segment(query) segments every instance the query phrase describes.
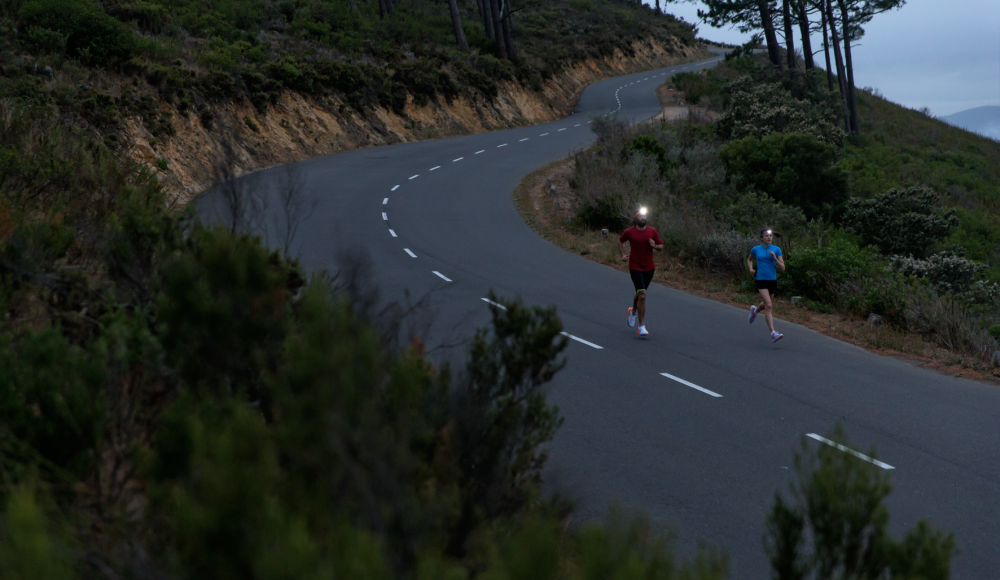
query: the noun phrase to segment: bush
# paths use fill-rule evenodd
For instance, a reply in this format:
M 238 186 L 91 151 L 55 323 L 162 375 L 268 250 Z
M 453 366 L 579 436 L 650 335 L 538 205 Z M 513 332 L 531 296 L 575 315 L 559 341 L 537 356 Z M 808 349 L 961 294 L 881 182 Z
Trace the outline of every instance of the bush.
M 834 238 L 824 246 L 799 249 L 786 257 L 786 269 L 783 280 L 788 283 L 790 291 L 803 296 L 831 304 L 840 305 L 843 297 L 839 290 L 845 281 L 868 279 L 885 275 L 885 260 L 875 252 L 867 249 L 859 249 L 857 245 L 850 241 L 842 238 Z
M 786 234 L 804 231 L 806 224 L 806 216 L 799 207 L 784 204 L 773 199 L 765 193 L 761 193 L 751 189 L 720 209 L 716 215 L 720 222 L 735 229 L 740 233 L 756 237 L 762 228 L 769 227 Z
M 731 82 L 724 90 L 730 95 L 730 107 L 717 122 L 714 129 L 717 135 L 724 140 L 741 139 L 748 136 L 761 137 L 778 132 L 809 134 L 825 144 L 840 145 L 845 135 L 840 126 L 843 116 L 843 106 L 836 104 L 839 100 L 831 94 L 832 100 L 820 100 L 816 102 L 796 97 L 779 82 L 754 79 L 748 75 Z
M 29 50 L 36 54 L 48 55 L 49 54 L 60 54 L 66 49 L 67 39 L 66 35 L 60 32 L 40 27 L 30 27 L 25 32 L 23 36 L 23 42 Z
M 989 302 L 1000 293 L 1000 288 L 994 283 L 988 283 L 981 278 L 988 266 L 984 264 L 963 258 L 951 251 L 944 251 L 923 260 L 910 257 L 894 256 L 890 265 L 893 270 L 907 276 L 928 280 L 931 288 L 939 294 L 953 293 L 972 302 Z
M 67 483 L 87 475 L 99 459 L 95 452 L 107 420 L 102 391 L 106 370 L 97 358 L 73 345 L 56 329 L 44 329 L 17 336 L 9 334 L 0 335 L 0 460 L 5 476 L 16 481 L 27 474 L 27 466 L 33 465 L 44 470 L 48 476 Z
M 729 143 L 721 148 L 719 155 L 729 174 L 738 178 L 740 183 L 765 193 L 779 202 L 800 207 L 808 218 L 822 217 L 830 218 L 838 213 L 848 196 L 846 173 L 836 165 L 838 153 L 834 146 L 822 142 L 814 136 L 794 133 L 770 133 L 761 138 L 750 136 Z
M 896 541 L 889 534 L 889 513 L 884 501 L 892 489 L 887 470 L 829 445 L 814 442 L 811 447 L 804 436 L 801 449 L 796 452 L 794 462 L 797 480 L 792 487 L 792 498 L 789 503 L 778 493 L 768 518 L 765 546 L 776 578 L 919 578 L 927 580 L 945 580 L 950 577 L 951 560 L 955 550 L 954 535 L 932 529 L 923 519 L 908 531 L 902 541 Z M 828 439 L 844 447 L 851 446 L 839 423 Z M 875 457 L 872 449 L 868 454 Z
M 946 236 L 958 225 L 959 221 L 953 210 L 941 212 L 936 207 L 936 196 L 929 190 L 919 187 L 911 187 L 904 189 L 893 189 L 870 200 L 851 199 L 847 204 L 843 219 L 845 230 L 860 236 L 865 245 L 874 245 L 884 254 L 912 255 L 922 259 L 932 245 Z
M 638 154 L 646 156 L 653 159 L 656 164 L 661 176 L 667 176 L 675 164 L 673 161 L 667 158 L 667 150 L 656 139 L 648 135 L 638 135 L 623 148 L 622 153 L 623 158 L 627 159 L 631 159 L 633 155 Z
M 755 236 L 733 231 L 722 233 L 716 233 L 698 238 L 695 244 L 695 254 L 704 261 L 709 268 L 719 268 L 731 274 L 736 275 L 746 272 L 746 260 L 750 253 L 750 249 L 758 243 Z
M 20 16 L 27 25 L 41 27 L 55 31 L 66 36 L 66 49 L 72 55 L 84 61 L 99 65 L 105 65 L 126 61 L 131 58 L 138 44 L 135 34 L 130 28 L 102 11 L 94 4 L 88 0 L 30 0 L 20 9 Z

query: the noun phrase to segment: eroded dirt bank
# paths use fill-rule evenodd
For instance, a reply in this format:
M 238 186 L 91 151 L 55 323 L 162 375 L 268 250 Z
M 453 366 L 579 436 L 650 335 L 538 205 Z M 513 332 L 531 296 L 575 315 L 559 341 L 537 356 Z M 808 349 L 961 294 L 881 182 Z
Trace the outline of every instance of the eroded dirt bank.
M 535 92 L 516 82 L 501 82 L 499 96 L 490 103 L 477 93 L 455 98 L 449 103 L 441 96 L 425 106 L 417 106 L 410 100 L 401 116 L 380 107 L 363 117 L 336 98 L 319 99 L 292 92 L 285 92 L 278 103 L 262 115 L 249 102 L 241 101 L 218 106 L 213 111 L 215 117 L 211 127 L 206 127 L 197 115 L 184 115 L 166 104 L 163 111 L 172 114 L 176 135 L 167 139 L 154 139 L 138 120 L 131 120 L 126 130 L 134 145 L 133 156 L 155 168 L 158 159 L 166 159 L 166 168 L 160 178 L 183 206 L 214 181 L 219 165 L 225 163 L 237 175 L 286 163 L 342 151 L 396 143 L 454 136 L 546 122 L 567 116 L 583 88 L 603 78 L 707 58 L 711 55 L 703 47 L 686 47 L 676 40 L 672 43 L 638 42 L 634 43 L 635 55 L 630 57 L 618 52 L 609 57 L 580 62 L 545 82 L 541 92 Z

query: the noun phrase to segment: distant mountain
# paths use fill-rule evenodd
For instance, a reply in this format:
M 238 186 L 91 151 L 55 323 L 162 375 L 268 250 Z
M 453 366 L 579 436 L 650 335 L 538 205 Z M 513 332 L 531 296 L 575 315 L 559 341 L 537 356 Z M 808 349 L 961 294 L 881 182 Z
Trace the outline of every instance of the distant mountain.
M 1000 106 L 983 106 L 962 111 L 948 116 L 940 117 L 940 119 L 954 126 L 999 140 L 1000 140 Z

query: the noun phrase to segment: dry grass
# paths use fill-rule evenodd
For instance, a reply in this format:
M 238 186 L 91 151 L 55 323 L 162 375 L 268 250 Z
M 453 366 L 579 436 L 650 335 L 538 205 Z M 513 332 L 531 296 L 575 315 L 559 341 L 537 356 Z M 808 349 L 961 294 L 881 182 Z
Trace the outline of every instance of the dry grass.
M 775 315 L 783 320 L 801 325 L 821 334 L 856 345 L 877 354 L 903 359 L 907 362 L 953 376 L 971 379 L 996 381 L 1000 374 L 1000 369 L 986 367 L 974 357 L 940 347 L 917 335 L 884 325 L 873 327 L 861 318 L 841 313 L 825 314 L 792 303 L 786 298 L 779 298 L 774 305 Z M 623 272 L 627 271 L 627 265 L 620 261 L 617 246 L 617 235 L 611 232 L 603 238 L 600 231 L 586 230 L 569 223 L 579 199 L 570 184 L 576 161 L 571 157 L 547 165 L 526 176 L 514 191 L 514 200 L 524 220 L 544 238 L 563 248 Z M 713 273 L 707 268 L 683 262 L 675 257 L 662 254 L 656 256 L 657 269 L 654 281 L 678 290 L 742 308 L 757 301 L 757 294 L 748 282 L 742 286 L 727 275 Z M 556 190 L 555 195 L 550 195 L 546 186 L 549 179 Z

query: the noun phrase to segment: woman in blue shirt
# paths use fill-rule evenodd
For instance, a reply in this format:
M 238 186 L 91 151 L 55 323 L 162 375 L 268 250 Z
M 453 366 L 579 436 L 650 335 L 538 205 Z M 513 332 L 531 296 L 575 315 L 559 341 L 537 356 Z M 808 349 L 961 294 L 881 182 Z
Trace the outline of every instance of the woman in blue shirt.
M 751 274 L 755 274 L 756 286 L 762 298 L 762 304 L 758 306 L 752 306 L 748 322 L 753 323 L 759 310 L 763 310 L 766 322 L 771 334 L 772 342 L 776 342 L 784 336 L 774 330 L 772 308 L 772 298 L 777 288 L 777 268 L 784 272 L 785 266 L 781 249 L 777 246 L 771 244 L 773 237 L 772 230 L 768 228 L 761 231 L 760 236 L 763 243 L 752 248 L 747 259 L 748 268 Z M 751 260 L 756 260 L 757 266 L 756 271 Z

